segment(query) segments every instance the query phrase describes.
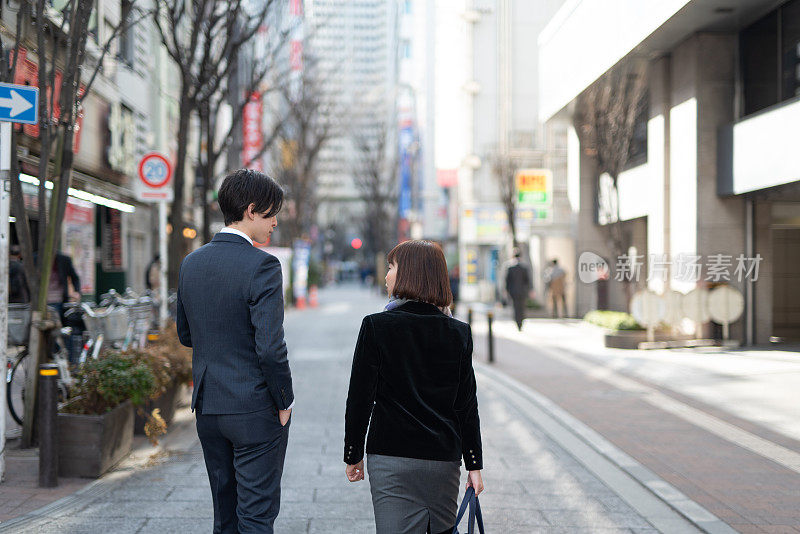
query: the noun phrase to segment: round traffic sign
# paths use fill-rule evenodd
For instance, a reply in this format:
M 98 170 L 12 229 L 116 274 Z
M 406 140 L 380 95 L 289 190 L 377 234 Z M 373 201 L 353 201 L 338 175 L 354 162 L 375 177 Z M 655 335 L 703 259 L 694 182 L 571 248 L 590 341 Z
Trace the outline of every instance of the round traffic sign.
M 709 291 L 705 288 L 699 287 L 693 289 L 682 298 L 682 308 L 684 316 L 693 321 L 700 324 L 708 322 L 710 318 L 708 307 L 708 301 Z
M 744 310 L 744 299 L 741 292 L 736 288 L 726 285 L 722 285 L 711 290 L 708 299 L 709 314 L 712 319 L 720 324 L 731 323 L 737 320 L 742 314 Z
M 659 295 L 649 290 L 640 290 L 635 293 L 631 300 L 630 307 L 631 313 L 638 323 L 645 327 L 656 326 L 666 315 L 666 301 Z
M 665 315 L 664 320 L 668 325 L 675 326 L 679 325 L 683 318 L 682 303 L 684 295 L 680 292 L 673 290 L 668 290 L 664 295 L 667 310 Z
M 143 157 L 139 165 L 138 170 L 139 176 L 142 182 L 149 187 L 157 189 L 163 187 L 170 181 L 172 170 L 171 166 L 166 157 L 158 153 L 149 153 Z

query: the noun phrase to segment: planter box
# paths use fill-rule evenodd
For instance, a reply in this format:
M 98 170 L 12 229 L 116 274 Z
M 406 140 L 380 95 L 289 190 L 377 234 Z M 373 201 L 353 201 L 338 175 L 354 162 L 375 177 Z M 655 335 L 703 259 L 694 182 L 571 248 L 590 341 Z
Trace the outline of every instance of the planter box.
M 618 330 L 605 335 L 605 346 L 609 348 L 630 349 L 639 349 L 639 343 L 648 341 L 646 330 Z M 662 341 L 683 340 L 692 339 L 693 336 L 655 332 L 654 337 L 654 341 L 658 342 Z
M 155 399 L 148 400 L 141 408 L 145 414 L 149 414 L 156 408 L 160 409 L 160 415 L 168 425 L 174 417 L 181 388 L 180 384 L 173 382 L 160 396 Z M 135 408 L 134 433 L 137 435 L 144 435 L 144 426 L 147 418 L 139 414 L 139 408 Z
M 98 478 L 129 454 L 132 448 L 134 411 L 131 401 L 126 401 L 104 415 L 58 414 L 58 455 L 59 477 L 77 477 Z

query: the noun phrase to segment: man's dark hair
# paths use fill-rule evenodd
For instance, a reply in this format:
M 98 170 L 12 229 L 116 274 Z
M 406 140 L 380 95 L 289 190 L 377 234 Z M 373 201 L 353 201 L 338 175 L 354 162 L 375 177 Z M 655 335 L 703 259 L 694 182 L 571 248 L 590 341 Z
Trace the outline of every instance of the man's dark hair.
M 254 204 L 254 213 L 266 213 L 266 217 L 272 217 L 280 211 L 283 200 L 283 190 L 272 178 L 259 171 L 251 169 L 239 169 L 226 176 L 218 192 L 218 203 L 223 214 L 226 226 L 243 219 L 245 212 L 250 204 Z
M 429 303 L 439 307 L 449 306 L 452 302 L 453 298 L 449 282 L 446 260 L 441 247 L 436 243 L 424 240 L 414 240 L 400 243 L 388 254 L 388 262 L 396 265 L 396 275 L 394 289 L 394 296 L 401 299 L 415 300 Z

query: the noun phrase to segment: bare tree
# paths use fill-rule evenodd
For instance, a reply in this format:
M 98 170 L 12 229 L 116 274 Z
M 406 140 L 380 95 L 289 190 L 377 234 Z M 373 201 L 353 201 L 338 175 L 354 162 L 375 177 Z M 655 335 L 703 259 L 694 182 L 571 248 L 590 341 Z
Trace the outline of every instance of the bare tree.
M 18 162 L 12 157 L 11 181 L 12 207 L 24 257 L 26 273 L 35 307 L 30 336 L 30 379 L 26 385 L 25 413 L 23 429 L 23 447 L 32 445 L 36 387 L 35 372 L 43 357 L 43 350 L 48 344 L 45 339 L 47 324 L 40 321 L 47 318 L 47 289 L 64 217 L 72 174 L 75 129 L 83 103 L 99 73 L 114 40 L 126 29 L 139 22 L 146 15 L 137 9 L 138 16 L 120 22 L 107 37 L 104 44 L 87 48 L 92 10 L 96 3 L 92 0 L 66 0 L 58 10 L 47 0 L 21 1 L 17 6 L 15 43 L 7 55 L 4 49 L 1 55 L 0 74 L 7 82 L 14 79 L 23 42 L 34 41 L 38 58 L 39 120 L 38 124 L 39 148 L 39 211 L 38 215 L 39 233 L 38 247 L 34 246 L 20 181 Z M 48 206 L 46 195 L 47 181 L 53 185 Z M 16 153 L 17 137 L 15 132 L 12 136 L 12 154 Z M 38 250 L 37 262 L 33 262 L 34 250 Z
M 251 42 L 249 47 L 253 59 L 251 63 L 244 66 L 244 72 L 240 72 L 242 65 L 240 60 L 243 50 L 235 50 L 230 60 L 234 65 L 218 91 L 198 102 L 197 109 L 200 127 L 200 142 L 198 146 L 198 173 L 201 177 L 200 200 L 202 207 L 202 230 L 203 242 L 211 240 L 210 219 L 211 204 L 208 199 L 208 193 L 213 183 L 218 163 L 223 153 L 230 147 L 236 130 L 241 128 L 244 113 L 252 95 L 257 94 L 259 99 L 267 97 L 274 89 L 274 82 L 287 79 L 288 74 L 275 70 L 278 56 L 288 42 L 291 29 L 272 36 L 267 42 Z M 273 146 L 277 139 L 284 117 L 275 117 L 269 134 L 263 138 L 251 161 L 257 160 Z M 217 122 L 226 106 L 230 109 L 231 119 L 225 132 L 217 132 Z M 267 49 L 255 51 L 257 46 L 265 47 Z M 267 83 L 269 78 L 273 84 Z
M 397 151 L 393 139 L 391 127 L 388 121 L 384 121 L 374 130 L 360 129 L 350 134 L 356 153 L 355 167 L 353 171 L 354 182 L 364 205 L 364 209 L 361 216 L 361 225 L 365 251 L 371 259 L 377 254 L 388 252 L 393 242 L 393 230 L 396 226 L 394 206 L 398 196 L 397 187 L 399 163 Z
M 507 219 L 512 246 L 516 247 L 518 244 L 516 230 L 516 219 L 517 197 L 516 176 L 519 166 L 518 162 L 509 153 L 499 153 L 494 154 L 491 160 L 492 173 L 498 184 L 501 199 Z
M 636 124 L 647 104 L 647 64 L 644 59 L 634 58 L 610 70 L 579 96 L 574 116 L 574 124 L 585 154 L 594 157 L 597 163 L 597 174 L 598 192 L 601 174 L 607 173 L 611 178 L 614 196 L 608 204 L 614 212 L 609 215 L 609 224 L 605 225 L 615 255 L 621 256 L 627 252 L 629 237 L 625 234 L 619 211 L 618 178 L 630 160 Z M 626 291 L 630 294 L 630 286 L 626 283 Z
M 335 114 L 322 94 L 322 87 L 325 80 L 314 59 L 304 54 L 303 63 L 304 67 L 297 78 L 291 79 L 277 88 L 279 95 L 279 109 L 273 114 L 284 117 L 277 131 L 277 144 L 274 149 L 275 159 L 278 163 L 280 180 L 285 189 L 288 200 L 280 234 L 282 241 L 287 244 L 307 234 L 316 219 L 318 200 L 316 194 L 318 179 L 318 161 L 321 150 L 340 130 L 334 120 Z
M 210 116 L 210 101 L 214 95 L 219 93 L 235 66 L 239 51 L 244 44 L 249 42 L 265 22 L 278 2 L 274 0 L 265 0 L 253 10 L 253 3 L 244 0 L 155 0 L 154 19 L 161 41 L 179 70 L 179 111 L 177 145 L 174 178 L 174 199 L 170 216 L 172 228 L 168 258 L 169 281 L 172 288 L 177 285 L 178 269 L 185 252 L 182 230 L 184 226 L 184 184 L 191 118 L 202 104 Z

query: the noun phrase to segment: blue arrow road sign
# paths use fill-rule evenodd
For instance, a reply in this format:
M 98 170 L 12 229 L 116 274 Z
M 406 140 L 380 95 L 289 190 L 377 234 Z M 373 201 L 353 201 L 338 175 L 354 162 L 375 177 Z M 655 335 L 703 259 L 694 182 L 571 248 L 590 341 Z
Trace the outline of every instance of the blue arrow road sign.
M 0 83 L 0 121 L 16 122 L 34 124 L 38 123 L 38 88 L 30 86 Z

